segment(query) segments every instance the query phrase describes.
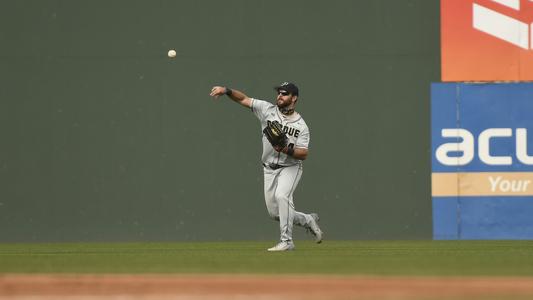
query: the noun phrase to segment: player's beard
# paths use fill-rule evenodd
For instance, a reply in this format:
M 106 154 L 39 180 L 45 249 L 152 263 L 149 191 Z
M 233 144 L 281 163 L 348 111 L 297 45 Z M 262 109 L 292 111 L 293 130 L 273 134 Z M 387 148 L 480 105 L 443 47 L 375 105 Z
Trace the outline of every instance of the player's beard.
M 294 111 L 294 102 L 291 102 L 277 101 L 277 105 L 282 114 L 287 115 L 289 115 L 293 113 Z
M 294 111 L 294 104 L 293 103 L 286 105 L 282 106 L 278 105 L 278 107 L 282 114 L 287 115 L 289 115 L 293 113 Z

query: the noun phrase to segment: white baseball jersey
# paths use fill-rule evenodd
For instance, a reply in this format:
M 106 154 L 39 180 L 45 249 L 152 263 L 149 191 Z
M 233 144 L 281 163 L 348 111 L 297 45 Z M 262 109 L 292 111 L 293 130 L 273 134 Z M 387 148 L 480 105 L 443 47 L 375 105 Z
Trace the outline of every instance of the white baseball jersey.
M 307 125 L 301 115 L 296 112 L 288 116 L 282 114 L 278 107 L 276 105 L 269 102 L 257 99 L 252 99 L 252 111 L 260 121 L 262 129 L 266 127 L 268 122 L 278 121 L 283 127 L 283 131 L 287 134 L 289 147 L 300 148 L 308 148 L 310 140 L 310 133 Z M 286 166 L 290 166 L 299 164 L 303 161 L 296 159 L 281 152 L 276 152 L 266 137 L 263 134 L 263 145 L 262 162 L 265 164 L 274 164 Z

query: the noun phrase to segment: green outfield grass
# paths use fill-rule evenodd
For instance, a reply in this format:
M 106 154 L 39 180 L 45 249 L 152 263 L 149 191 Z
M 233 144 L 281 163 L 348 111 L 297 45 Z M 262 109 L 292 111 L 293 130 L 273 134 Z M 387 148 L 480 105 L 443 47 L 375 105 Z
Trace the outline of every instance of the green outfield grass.
M 134 243 L 82 243 L 48 244 L 0 244 L 0 273 L 244 273 L 267 274 L 279 273 L 292 274 L 350 274 L 369 275 L 452 276 L 533 276 L 533 241 L 327 241 L 319 245 L 310 242 L 298 241 L 296 251 L 279 253 L 270 253 L 265 250 L 272 245 L 268 242 Z

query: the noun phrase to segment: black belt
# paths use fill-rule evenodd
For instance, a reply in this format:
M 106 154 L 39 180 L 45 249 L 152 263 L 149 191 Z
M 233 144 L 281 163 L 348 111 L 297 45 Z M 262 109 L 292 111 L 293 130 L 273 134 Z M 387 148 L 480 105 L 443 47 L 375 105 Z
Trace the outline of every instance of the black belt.
M 282 168 L 287 166 L 276 164 L 268 164 L 268 165 L 264 163 L 263 162 L 263 166 L 269 168 L 273 170 L 276 170 Z

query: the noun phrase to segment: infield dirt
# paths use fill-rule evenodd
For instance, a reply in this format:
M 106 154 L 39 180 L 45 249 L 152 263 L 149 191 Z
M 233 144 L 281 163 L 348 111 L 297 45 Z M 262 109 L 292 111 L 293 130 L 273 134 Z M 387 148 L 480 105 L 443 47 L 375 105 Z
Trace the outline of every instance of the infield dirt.
M 153 300 L 158 299 L 282 299 L 371 299 L 375 300 L 394 299 L 440 299 L 533 299 L 533 278 L 525 277 L 386 277 L 352 276 L 286 275 L 279 276 L 247 275 L 45 275 L 10 275 L 0 275 L 0 299 L 46 299 L 114 299 L 126 300 L 133 299 Z

